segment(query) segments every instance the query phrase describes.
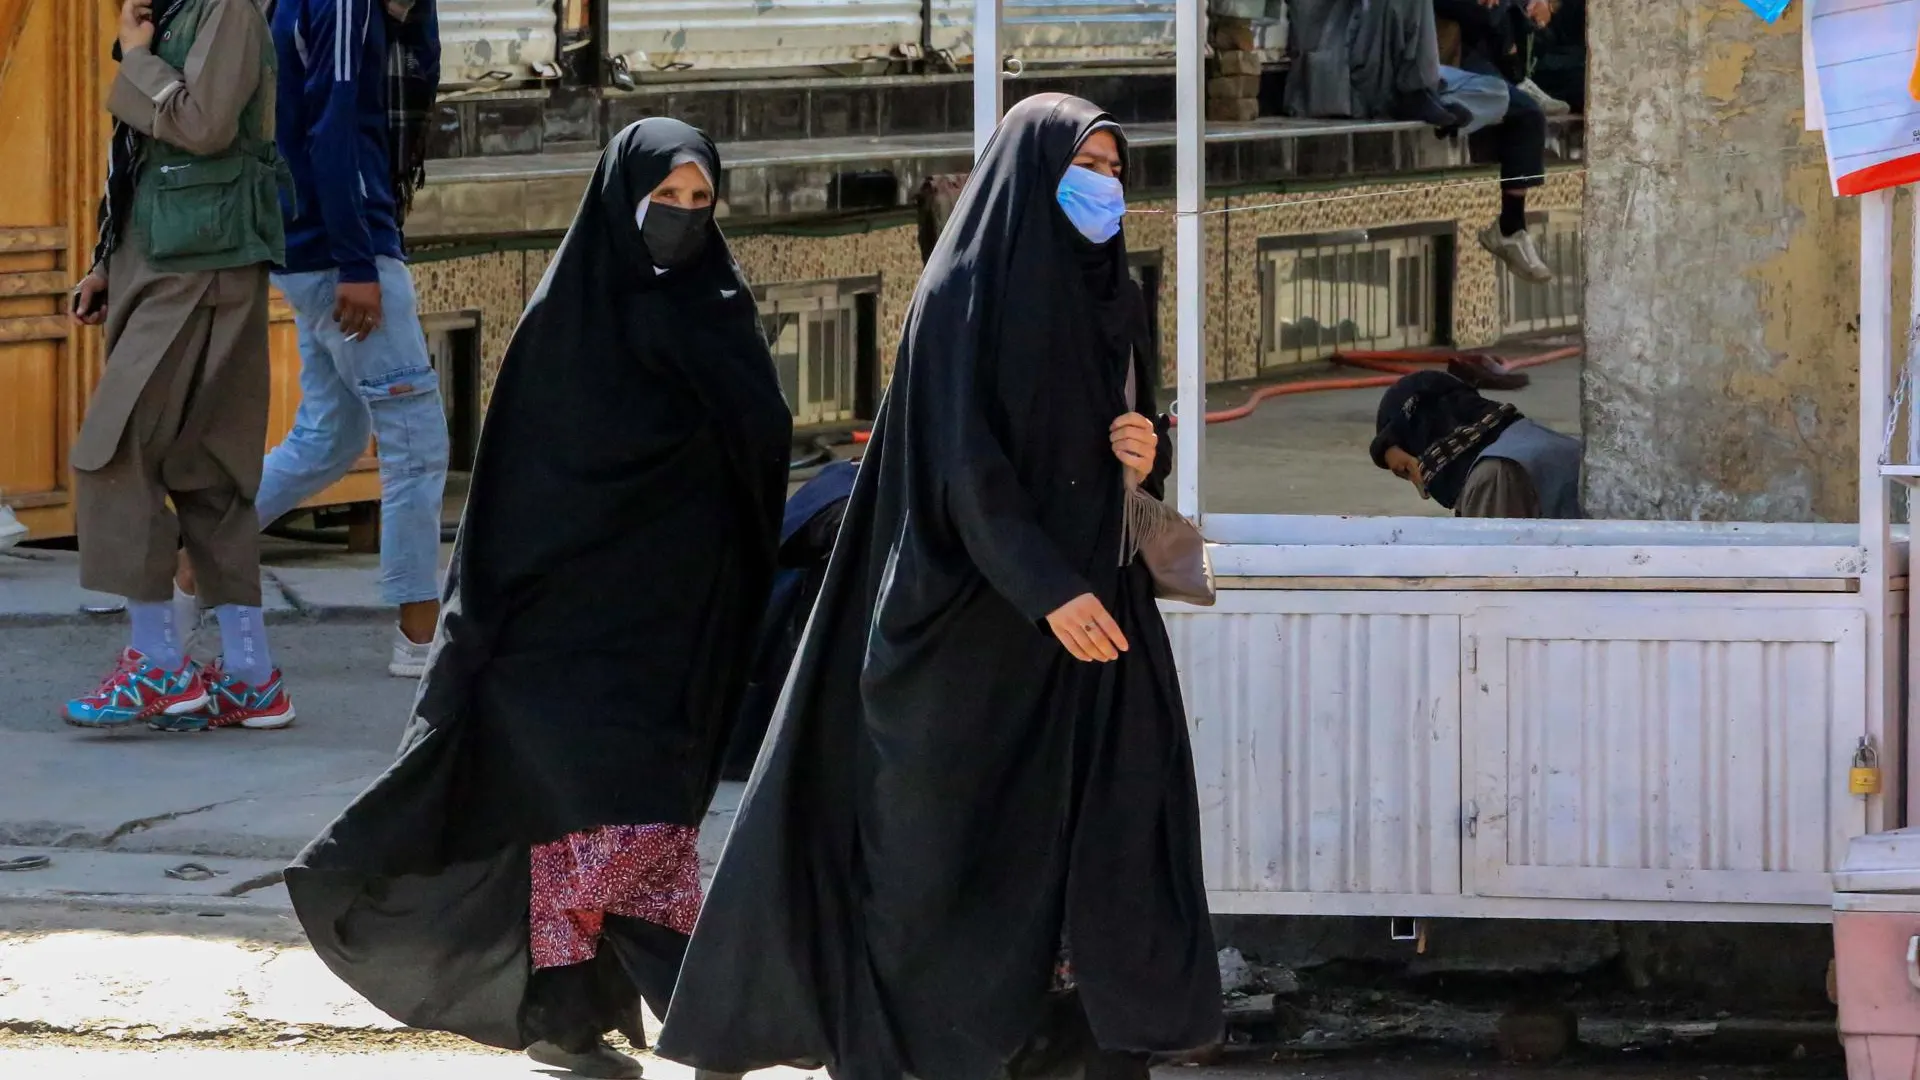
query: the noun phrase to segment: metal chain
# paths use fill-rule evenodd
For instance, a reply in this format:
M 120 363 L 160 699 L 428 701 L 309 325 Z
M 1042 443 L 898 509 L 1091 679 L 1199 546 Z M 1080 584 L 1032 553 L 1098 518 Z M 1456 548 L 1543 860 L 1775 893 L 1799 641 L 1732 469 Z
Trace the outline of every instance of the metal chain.
M 1891 464 L 1893 442 L 1914 377 L 1915 364 L 1920 362 L 1920 315 L 1916 317 L 1910 325 L 1906 351 L 1899 377 L 1896 381 L 1883 435 L 1882 451 L 1879 460 L 1880 465 Z

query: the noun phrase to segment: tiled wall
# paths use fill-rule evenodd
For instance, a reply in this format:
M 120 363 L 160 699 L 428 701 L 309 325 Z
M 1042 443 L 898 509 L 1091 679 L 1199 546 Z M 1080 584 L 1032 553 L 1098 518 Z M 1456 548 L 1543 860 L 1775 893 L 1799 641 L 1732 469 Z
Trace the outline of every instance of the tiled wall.
M 526 301 L 538 283 L 552 254 L 547 251 L 512 251 L 436 261 L 416 259 L 412 267 L 421 314 L 477 312 L 481 315 L 480 336 L 483 366 L 483 401 L 490 398 L 498 367 Z
M 1495 264 L 1472 237 L 1498 214 L 1498 188 L 1492 179 L 1451 179 L 1282 194 L 1251 194 L 1211 200 L 1210 209 L 1233 211 L 1207 216 L 1207 351 L 1210 380 L 1242 380 L 1257 376 L 1260 322 L 1257 263 L 1259 238 L 1420 223 L 1451 222 L 1458 233 L 1453 319 L 1453 338 L 1464 347 L 1492 344 L 1500 334 Z M 890 368 L 908 303 L 921 266 L 915 225 L 905 225 L 825 237 L 764 233 L 733 238 L 734 250 L 752 282 L 767 284 L 877 275 L 882 281 L 879 310 L 883 366 Z M 532 250 L 415 263 L 423 313 L 480 310 L 487 394 L 521 308 L 544 271 L 551 253 Z M 1132 251 L 1160 250 L 1162 257 L 1160 312 L 1165 378 L 1172 381 L 1175 316 L 1173 220 L 1170 203 L 1137 203 L 1127 225 Z M 1585 192 L 1583 172 L 1558 172 L 1529 201 L 1533 211 L 1578 211 Z

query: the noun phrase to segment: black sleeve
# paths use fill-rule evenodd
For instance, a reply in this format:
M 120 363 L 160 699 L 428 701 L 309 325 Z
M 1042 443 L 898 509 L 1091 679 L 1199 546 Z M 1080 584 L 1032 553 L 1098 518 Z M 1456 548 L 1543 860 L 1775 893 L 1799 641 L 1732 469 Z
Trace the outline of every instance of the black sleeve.
M 1072 567 L 1040 522 L 1039 508 L 1023 484 L 987 411 L 1005 412 L 1001 389 L 983 374 L 993 366 L 978 356 L 978 334 L 917 328 L 908 331 L 918 336 L 910 363 L 898 366 L 889 393 L 904 396 L 907 455 L 916 462 L 916 485 L 924 505 L 942 507 L 944 523 L 987 583 L 1025 617 L 1036 623 L 1092 588 Z M 931 325 L 962 326 L 972 313 L 960 304 L 942 304 L 921 314 Z

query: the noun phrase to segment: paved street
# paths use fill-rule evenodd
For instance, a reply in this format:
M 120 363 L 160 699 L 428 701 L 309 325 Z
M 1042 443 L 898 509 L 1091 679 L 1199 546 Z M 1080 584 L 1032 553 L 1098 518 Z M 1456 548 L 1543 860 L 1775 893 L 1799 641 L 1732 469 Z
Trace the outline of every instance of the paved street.
M 294 854 L 361 786 L 391 760 L 411 700 L 413 685 L 385 676 L 389 627 L 372 622 L 284 623 L 272 627 L 272 642 L 300 715 L 293 728 L 275 732 L 230 730 L 191 735 L 154 733 L 143 727 L 103 734 L 65 727 L 58 713 L 63 700 L 96 685 L 124 641 L 121 618 L 77 625 L 0 627 L 0 685 L 7 689 L 0 711 L 0 754 L 6 782 L 0 784 L 0 843 L 274 859 Z

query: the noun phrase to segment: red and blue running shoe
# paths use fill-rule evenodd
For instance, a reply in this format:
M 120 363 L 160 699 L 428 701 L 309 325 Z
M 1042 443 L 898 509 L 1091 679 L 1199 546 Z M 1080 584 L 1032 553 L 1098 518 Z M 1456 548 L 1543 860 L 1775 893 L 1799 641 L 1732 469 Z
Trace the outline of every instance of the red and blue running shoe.
M 91 694 L 67 702 L 64 718 L 72 726 L 100 729 L 123 727 L 138 722 L 195 713 L 208 706 L 210 695 L 197 666 L 189 662 L 173 672 L 161 668 L 130 647 L 123 652 L 113 673 Z
M 202 709 L 190 713 L 161 715 L 150 719 L 149 726 L 155 730 L 173 732 L 199 732 L 217 728 L 240 727 L 257 730 L 279 729 L 291 725 L 297 717 L 292 702 L 284 688 L 282 674 L 277 668 L 259 687 L 251 686 L 225 671 L 218 660 L 200 671 L 209 700 Z

